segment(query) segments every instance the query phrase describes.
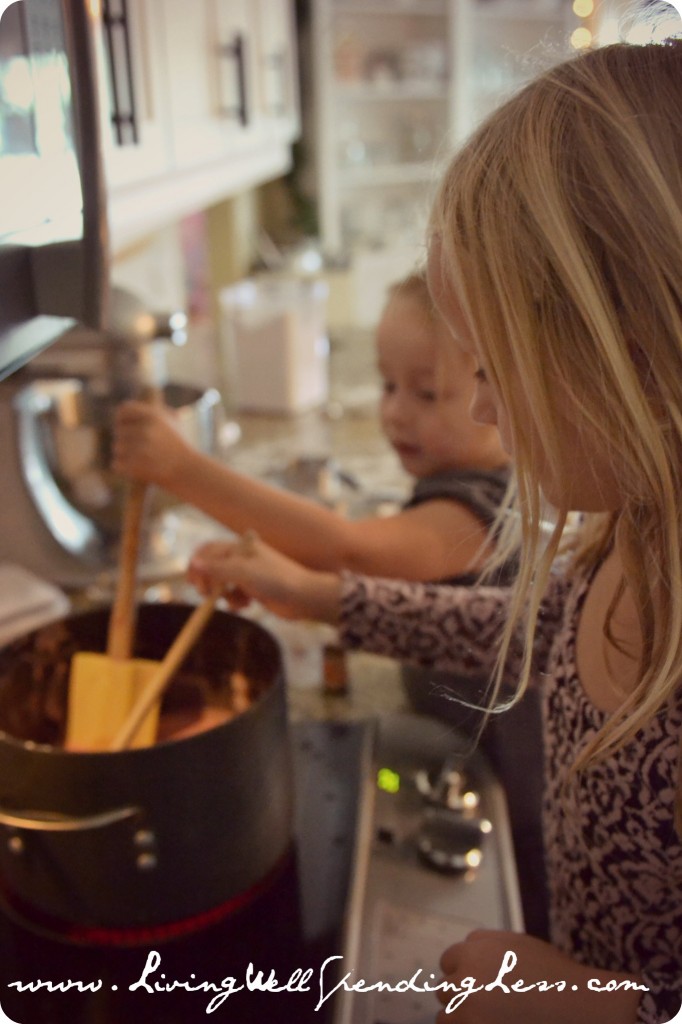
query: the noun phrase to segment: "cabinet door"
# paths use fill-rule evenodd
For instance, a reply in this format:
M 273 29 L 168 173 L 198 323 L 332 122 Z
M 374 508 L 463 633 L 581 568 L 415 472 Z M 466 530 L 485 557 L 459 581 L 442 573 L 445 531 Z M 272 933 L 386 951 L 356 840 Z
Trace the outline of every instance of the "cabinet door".
M 295 17 L 292 0 L 254 0 L 253 7 L 254 29 L 254 41 L 255 117 L 257 128 L 268 135 L 274 132 L 276 138 L 291 141 L 297 136 L 299 129 L 299 106 Z
M 261 0 L 103 0 L 108 15 L 101 34 L 110 64 L 120 72 L 107 86 L 107 109 L 104 120 L 108 122 L 109 214 L 114 251 L 173 219 L 286 173 L 291 165 L 290 144 L 297 131 L 297 93 L 292 85 L 282 86 L 283 69 L 294 78 L 292 0 L 269 0 L 258 18 L 256 5 Z M 271 80 L 265 85 L 258 82 L 261 51 L 273 55 Z M 261 26 L 265 33 L 261 44 L 258 33 Z
M 325 246 L 330 253 L 390 247 L 418 251 L 424 237 L 430 192 L 452 127 L 452 82 L 457 63 L 456 41 L 460 33 L 453 30 L 452 9 L 466 11 L 469 0 L 401 0 L 400 4 L 368 0 L 322 0 L 314 9 L 318 139 L 318 188 L 321 226 Z
M 243 0 L 162 0 L 169 65 L 169 96 L 172 124 L 174 162 L 178 166 L 198 164 L 226 156 L 242 143 L 248 132 L 250 117 L 249 76 L 249 3 Z
M 102 109 L 103 147 L 106 172 L 110 186 L 116 187 L 164 173 L 168 169 L 170 156 L 166 123 L 165 68 L 158 24 L 152 20 L 157 0 L 103 0 L 100 43 L 104 70 Z

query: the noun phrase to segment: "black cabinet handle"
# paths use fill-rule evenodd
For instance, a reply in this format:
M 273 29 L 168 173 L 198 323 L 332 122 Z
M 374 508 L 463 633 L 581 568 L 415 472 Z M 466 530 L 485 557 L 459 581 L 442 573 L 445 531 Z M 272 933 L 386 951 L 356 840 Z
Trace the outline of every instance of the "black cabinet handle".
M 105 31 L 113 107 L 111 118 L 118 145 L 138 144 L 139 140 L 138 120 L 135 99 L 135 87 L 132 62 L 132 54 L 127 0 L 103 0 L 102 20 Z
M 246 42 L 243 33 L 237 33 L 231 42 L 219 45 L 219 54 L 224 61 L 234 62 L 234 70 L 237 89 L 237 95 L 235 104 L 223 104 L 222 109 L 224 116 L 235 119 L 243 126 L 248 126 L 248 111 L 246 81 L 245 56 Z

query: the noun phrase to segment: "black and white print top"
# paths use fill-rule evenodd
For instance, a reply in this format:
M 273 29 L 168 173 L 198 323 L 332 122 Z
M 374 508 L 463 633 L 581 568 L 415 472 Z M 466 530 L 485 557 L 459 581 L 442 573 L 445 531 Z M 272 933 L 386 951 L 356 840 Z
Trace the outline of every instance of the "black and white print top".
M 648 988 L 639 1005 L 637 1024 L 662 1024 L 676 1016 L 682 1002 L 682 845 L 673 825 L 682 722 L 682 693 L 635 735 L 625 747 L 578 775 L 570 770 L 578 753 L 603 725 L 608 715 L 594 706 L 583 692 L 576 666 L 576 627 L 591 578 L 585 574 L 567 575 L 557 567 L 543 601 L 534 644 L 534 683 L 542 686 L 545 766 L 543 828 L 550 896 L 550 938 L 554 945 L 581 963 L 610 971 L 639 974 Z M 343 573 L 340 633 L 343 644 L 457 674 L 490 672 L 494 664 L 501 628 L 508 610 L 510 590 L 499 587 L 455 587 L 374 579 Z M 506 665 L 510 685 L 519 669 L 520 641 Z

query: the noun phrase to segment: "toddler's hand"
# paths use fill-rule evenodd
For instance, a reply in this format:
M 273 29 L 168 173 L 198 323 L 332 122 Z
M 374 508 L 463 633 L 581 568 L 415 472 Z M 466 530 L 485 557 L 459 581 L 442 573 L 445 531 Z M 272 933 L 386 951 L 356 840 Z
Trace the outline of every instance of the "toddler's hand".
M 173 421 L 172 412 L 168 409 L 137 401 L 128 401 L 120 405 L 116 411 L 114 423 L 114 437 L 112 449 L 112 469 L 117 473 L 128 478 L 154 484 L 173 490 L 174 483 L 182 472 L 187 459 L 194 450 L 179 433 Z

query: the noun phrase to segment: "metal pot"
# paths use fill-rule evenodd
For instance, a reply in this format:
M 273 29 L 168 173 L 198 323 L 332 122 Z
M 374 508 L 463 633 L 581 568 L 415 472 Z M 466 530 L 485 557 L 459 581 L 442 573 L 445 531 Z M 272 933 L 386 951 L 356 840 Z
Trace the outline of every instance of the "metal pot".
M 165 739 L 150 747 L 121 752 L 72 753 L 62 749 L 70 658 L 76 650 L 104 650 L 109 609 L 74 616 L 24 637 L 0 652 L 0 879 L 9 902 L 25 916 L 55 923 L 58 930 L 74 925 L 90 928 L 129 928 L 189 920 L 256 891 L 287 855 L 293 836 L 293 793 L 283 672 L 278 644 L 262 627 L 229 613 L 217 611 L 164 697 L 161 712 L 161 736 L 166 723 L 226 704 L 230 675 L 237 669 L 249 679 L 252 706 L 232 720 L 181 739 Z M 135 656 L 161 659 L 192 608 L 183 605 L 148 605 L 140 607 Z

